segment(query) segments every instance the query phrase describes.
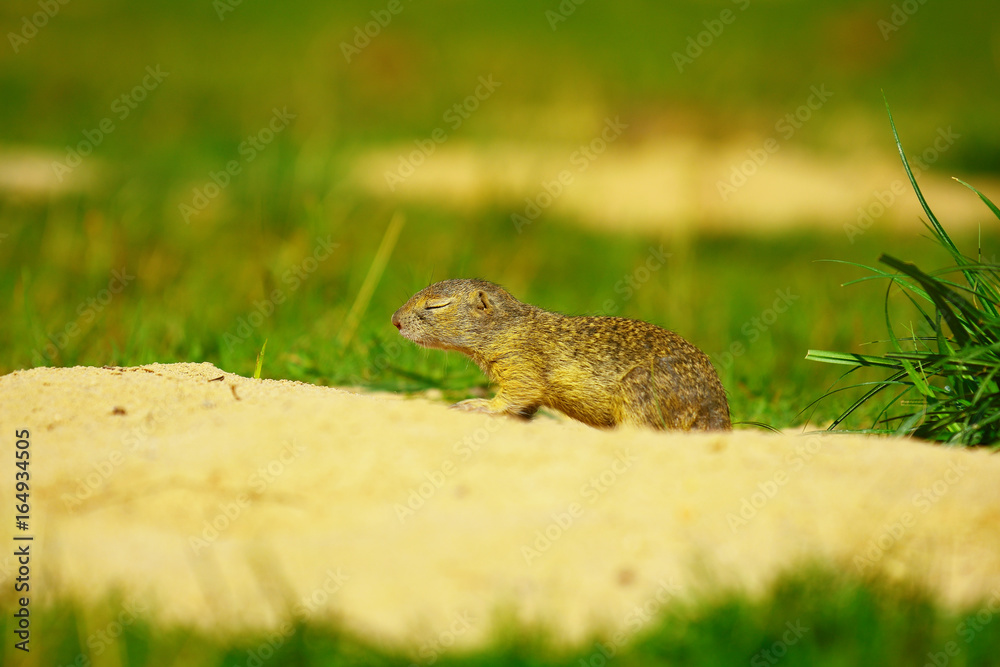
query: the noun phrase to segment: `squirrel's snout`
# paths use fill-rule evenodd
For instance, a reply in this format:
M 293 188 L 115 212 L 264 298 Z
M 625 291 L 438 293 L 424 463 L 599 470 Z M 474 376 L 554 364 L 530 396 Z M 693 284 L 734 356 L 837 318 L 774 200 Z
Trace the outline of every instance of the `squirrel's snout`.
M 392 315 L 391 320 L 393 325 L 399 330 L 401 330 L 401 323 L 398 316 L 398 312 L 397 312 Z

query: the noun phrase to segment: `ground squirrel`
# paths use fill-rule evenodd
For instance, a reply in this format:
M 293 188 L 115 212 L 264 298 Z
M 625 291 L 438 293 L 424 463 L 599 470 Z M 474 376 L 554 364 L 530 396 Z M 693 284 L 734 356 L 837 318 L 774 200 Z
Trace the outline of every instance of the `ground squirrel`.
M 447 280 L 433 284 L 412 296 L 390 319 L 403 336 L 425 347 L 459 351 L 470 357 L 499 388 L 493 400 L 471 399 L 455 404 L 454 408 L 530 418 L 541 406 L 552 408 L 594 427 L 611 427 L 621 424 L 640 425 L 663 429 L 731 429 L 729 409 L 721 381 L 707 356 L 681 336 L 646 322 L 616 317 L 567 316 L 522 303 L 498 285 L 482 280 Z

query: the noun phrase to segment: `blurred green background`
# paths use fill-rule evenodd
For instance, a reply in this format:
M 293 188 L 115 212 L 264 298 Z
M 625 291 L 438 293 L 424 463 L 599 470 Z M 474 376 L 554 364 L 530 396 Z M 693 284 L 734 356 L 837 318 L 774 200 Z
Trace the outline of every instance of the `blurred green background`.
M 499 282 L 525 301 L 570 314 L 614 312 L 674 329 L 712 355 L 731 399 L 734 418 L 788 426 L 803 422 L 800 411 L 839 377 L 838 369 L 802 360 L 807 348 L 851 350 L 884 336 L 884 285 L 838 286 L 864 272 L 823 258 L 874 264 L 881 251 L 933 268 L 946 262 L 912 214 L 852 239 L 826 198 L 773 228 L 740 220 L 742 200 L 721 201 L 715 186 L 778 129 L 776 122 L 804 105 L 816 85 L 835 91 L 755 172 L 756 183 L 808 160 L 866 179 L 873 161 L 896 169 L 843 195 L 850 212 L 902 177 L 881 94 L 886 91 L 905 146 L 918 153 L 948 126 L 962 138 L 940 154 L 925 177 L 962 176 L 999 200 L 1000 152 L 1000 6 L 992 0 L 831 1 L 529 2 L 468 3 L 422 0 L 281 3 L 227 0 L 156 2 L 8 0 L 0 8 L 0 256 L 0 373 L 42 365 L 130 365 L 151 362 L 206 361 L 248 376 L 264 339 L 268 341 L 262 376 L 407 391 L 441 387 L 451 399 L 486 384 L 478 369 L 458 354 L 423 350 L 399 338 L 388 317 L 414 291 L 441 278 L 480 277 Z M 581 146 L 599 136 L 609 117 L 629 126 L 593 163 L 594 173 L 611 180 L 647 148 L 670 160 L 670 146 L 692 141 L 712 216 L 698 208 L 632 225 L 627 212 L 600 225 L 601 213 L 587 214 L 587 182 L 575 182 L 519 233 L 512 220 Z M 395 212 L 406 221 L 356 329 L 344 326 Z M 431 142 L 412 180 L 390 189 L 384 172 Z M 778 212 L 785 197 L 811 198 L 811 181 L 781 183 L 762 198 Z M 823 402 L 812 419 L 820 424 L 838 414 L 850 397 Z M 978 231 L 968 224 L 954 232 L 968 254 L 977 253 Z M 996 228 L 983 227 L 982 252 L 995 258 Z M 659 270 L 644 271 L 652 247 L 670 254 Z M 679 185 L 651 173 L 650 197 Z M 501 85 L 471 103 L 481 77 Z M 500 154 L 490 173 L 467 169 Z M 624 187 L 632 212 L 646 200 Z M 811 178 L 821 187 L 828 179 L 820 167 Z M 930 201 L 947 226 L 950 211 Z M 956 183 L 956 195 L 980 203 Z

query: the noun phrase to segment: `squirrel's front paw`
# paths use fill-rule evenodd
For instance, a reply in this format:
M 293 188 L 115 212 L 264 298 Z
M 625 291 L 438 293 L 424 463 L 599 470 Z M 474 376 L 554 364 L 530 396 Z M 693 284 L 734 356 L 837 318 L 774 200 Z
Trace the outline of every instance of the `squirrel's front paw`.
M 517 420 L 528 420 L 534 413 L 535 409 L 527 410 L 516 409 L 510 404 L 496 399 L 490 400 L 478 398 L 476 399 L 468 399 L 452 405 L 451 408 L 464 411 L 477 412 L 499 416 L 505 416 L 513 418 Z
M 480 412 L 490 414 L 495 414 L 494 410 L 491 409 L 489 400 L 480 398 L 464 400 L 452 405 L 451 408 L 457 410 L 475 412 Z

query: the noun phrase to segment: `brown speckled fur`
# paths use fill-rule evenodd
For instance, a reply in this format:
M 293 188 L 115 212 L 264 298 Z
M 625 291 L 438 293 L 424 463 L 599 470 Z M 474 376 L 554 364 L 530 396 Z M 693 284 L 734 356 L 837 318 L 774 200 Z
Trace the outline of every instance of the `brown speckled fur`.
M 480 280 L 444 280 L 415 293 L 391 318 L 403 336 L 423 346 L 462 352 L 472 359 L 499 388 L 493 400 L 472 399 L 455 404 L 456 408 L 529 418 L 542 406 L 556 409 L 575 419 L 595 427 L 611 427 L 621 424 L 641 425 L 661 429 L 731 429 L 729 409 L 724 390 L 716 372 L 707 356 L 679 335 L 646 322 L 616 317 L 573 317 L 543 310 L 517 300 L 499 285 Z

